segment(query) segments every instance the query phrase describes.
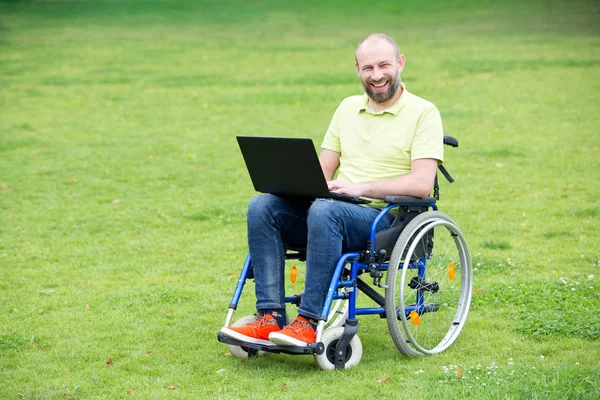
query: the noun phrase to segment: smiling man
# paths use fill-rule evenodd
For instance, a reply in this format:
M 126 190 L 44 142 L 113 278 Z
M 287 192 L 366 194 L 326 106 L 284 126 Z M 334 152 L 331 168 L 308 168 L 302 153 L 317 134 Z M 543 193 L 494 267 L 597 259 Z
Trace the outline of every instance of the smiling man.
M 239 340 L 253 343 L 304 346 L 316 340 L 316 329 L 331 278 L 337 261 L 343 252 L 363 250 L 369 237 L 371 225 L 385 204 L 382 199 L 390 195 L 427 196 L 432 188 L 438 164 L 443 161 L 443 132 L 440 114 L 434 105 L 408 92 L 400 77 L 405 64 L 405 56 L 401 54 L 395 41 L 385 34 L 371 34 L 360 42 L 355 53 L 355 65 L 366 94 L 345 98 L 336 111 L 325 135 L 319 159 L 330 190 L 354 196 L 371 198 L 374 202 L 366 206 L 327 199 L 319 199 L 309 202 L 288 199 L 268 194 L 257 196 L 249 204 L 247 217 L 249 250 L 254 273 L 257 315 L 256 321 L 242 327 L 224 327 L 221 331 L 226 335 Z M 284 286 L 285 278 L 285 246 L 293 248 L 306 247 L 306 281 L 297 318 L 287 327 Z M 393 215 L 387 214 L 378 225 L 378 230 L 388 228 L 393 221 Z

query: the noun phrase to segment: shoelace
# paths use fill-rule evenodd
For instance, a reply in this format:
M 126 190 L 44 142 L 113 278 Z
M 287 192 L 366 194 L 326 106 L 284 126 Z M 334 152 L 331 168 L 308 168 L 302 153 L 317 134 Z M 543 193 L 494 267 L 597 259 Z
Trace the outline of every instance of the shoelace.
M 259 317 L 252 325 L 256 328 L 259 328 L 263 326 L 270 325 L 270 320 L 267 319 L 266 316 L 261 316 L 263 317 Z
M 295 320 L 287 327 L 297 333 L 302 330 L 309 328 L 313 329 L 312 328 L 309 322 L 297 320 Z

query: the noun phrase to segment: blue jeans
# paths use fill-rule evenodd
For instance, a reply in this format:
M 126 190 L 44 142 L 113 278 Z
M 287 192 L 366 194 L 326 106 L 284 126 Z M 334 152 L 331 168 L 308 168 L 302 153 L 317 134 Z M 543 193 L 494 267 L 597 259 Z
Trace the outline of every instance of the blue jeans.
M 380 209 L 329 199 L 318 199 L 313 202 L 303 201 L 295 201 L 268 194 L 263 194 L 256 197 L 249 203 L 247 217 L 249 250 L 255 279 L 256 303 L 257 310 L 285 309 L 285 253 L 284 246 L 298 248 L 306 248 L 306 279 L 299 314 L 309 318 L 319 319 L 334 269 L 343 252 L 364 250 L 369 237 L 372 223 L 379 213 Z M 378 224 L 378 230 L 389 228 L 395 216 L 388 214 Z

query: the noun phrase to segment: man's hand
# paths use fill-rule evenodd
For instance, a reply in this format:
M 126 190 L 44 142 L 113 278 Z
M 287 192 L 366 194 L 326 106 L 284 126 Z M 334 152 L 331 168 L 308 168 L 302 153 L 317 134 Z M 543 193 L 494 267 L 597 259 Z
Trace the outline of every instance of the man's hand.
M 340 193 L 348 195 L 355 197 L 360 197 L 364 195 L 368 189 L 367 183 L 360 183 L 354 184 L 338 180 L 327 181 L 329 190 L 332 192 Z

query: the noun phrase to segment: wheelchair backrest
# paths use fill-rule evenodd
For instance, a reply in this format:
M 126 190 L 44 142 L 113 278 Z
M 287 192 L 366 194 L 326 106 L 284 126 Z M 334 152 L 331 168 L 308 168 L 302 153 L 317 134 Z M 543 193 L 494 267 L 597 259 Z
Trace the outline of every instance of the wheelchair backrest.
M 422 212 L 428 211 L 428 206 L 404 206 L 398 208 L 398 214 L 390 227 L 377 233 L 375 237 L 375 250 L 377 255 L 383 248 L 385 250 L 388 257 L 391 256 L 395 244 L 403 229 L 407 226 L 409 222 Z M 419 249 L 415 252 L 419 254 L 424 254 L 426 249 Z

